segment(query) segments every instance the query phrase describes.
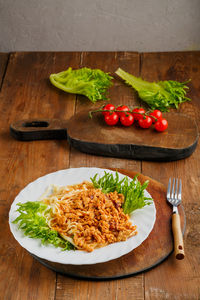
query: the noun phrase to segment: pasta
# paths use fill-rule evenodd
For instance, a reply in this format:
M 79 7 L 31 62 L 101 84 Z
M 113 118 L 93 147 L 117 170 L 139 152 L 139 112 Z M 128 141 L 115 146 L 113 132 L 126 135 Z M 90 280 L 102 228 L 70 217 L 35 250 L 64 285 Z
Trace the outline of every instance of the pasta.
M 137 234 L 136 226 L 133 226 L 129 219 L 129 215 L 124 214 L 122 207 L 124 200 L 124 195 L 113 192 L 105 194 L 99 189 L 95 189 L 91 182 L 84 181 L 82 183 L 74 185 L 62 187 L 52 186 L 53 189 L 51 193 L 47 192 L 41 199 L 44 203 L 50 205 L 52 209 L 51 217 L 47 220 L 50 228 L 57 231 L 63 238 L 69 241 L 78 249 L 90 252 L 97 248 L 103 247 L 112 243 L 123 241 L 132 236 Z

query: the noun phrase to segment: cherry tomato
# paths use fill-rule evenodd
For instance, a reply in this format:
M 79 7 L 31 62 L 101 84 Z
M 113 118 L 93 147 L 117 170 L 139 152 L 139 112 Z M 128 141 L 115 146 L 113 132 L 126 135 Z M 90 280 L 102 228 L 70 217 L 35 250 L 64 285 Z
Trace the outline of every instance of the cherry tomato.
M 142 118 L 140 118 L 138 122 L 139 122 L 139 126 L 142 128 L 148 128 L 152 125 L 152 121 L 151 117 L 147 116 L 146 116 Z
M 160 119 L 162 120 L 158 120 L 155 124 L 155 130 L 161 132 L 167 129 L 168 127 L 168 121 L 165 119 Z
M 140 119 L 144 117 L 140 114 L 144 114 L 145 112 L 146 111 L 142 108 L 135 108 L 134 110 L 133 108 L 133 113 L 134 119 L 138 121 Z
M 129 110 L 128 106 L 124 105 L 120 105 L 122 106 L 117 107 L 117 111 L 118 110 L 122 111 L 122 114 L 121 112 L 117 112 L 117 113 L 119 116 L 120 117 L 126 114 L 123 113 L 123 111 L 129 111 Z
M 153 124 L 157 121 L 162 119 L 162 112 L 159 110 L 155 110 L 148 115 L 153 116 L 152 118 L 152 122 Z
M 103 109 L 104 110 L 114 110 L 115 108 L 116 107 L 112 104 L 108 104 L 104 106 Z M 110 112 L 103 112 L 101 113 L 105 116 L 110 114 Z
M 112 126 L 117 124 L 119 120 L 119 117 L 117 113 L 115 112 L 111 112 L 113 113 L 109 113 L 107 116 L 106 114 L 104 118 L 107 125 Z
M 131 126 L 133 123 L 134 122 L 134 118 L 132 114 L 130 113 L 126 113 L 125 115 L 125 113 L 120 117 L 120 121 L 123 126 Z

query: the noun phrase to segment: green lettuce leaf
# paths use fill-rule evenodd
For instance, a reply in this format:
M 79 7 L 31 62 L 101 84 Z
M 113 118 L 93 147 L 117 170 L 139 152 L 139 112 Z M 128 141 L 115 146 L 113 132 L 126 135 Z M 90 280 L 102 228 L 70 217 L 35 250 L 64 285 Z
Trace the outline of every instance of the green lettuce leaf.
M 125 177 L 121 180 L 119 180 L 119 176 L 117 171 L 115 174 L 115 177 L 112 173 L 104 172 L 104 176 L 100 177 L 99 178 L 97 173 L 94 177 L 90 178 L 95 188 L 97 188 L 101 189 L 104 194 L 112 192 L 117 191 L 117 193 L 123 194 L 125 200 L 123 204 L 123 210 L 125 214 L 129 214 L 133 212 L 134 210 L 142 208 L 146 205 L 148 205 L 152 203 L 152 199 L 144 196 L 144 190 L 147 188 L 149 181 L 147 181 L 142 185 L 139 180 L 137 180 L 138 175 L 136 176 L 130 181 L 127 176 Z
M 182 83 L 180 82 L 169 80 L 170 81 L 149 82 L 141 79 L 130 74 L 119 68 L 115 73 L 124 80 L 127 84 L 131 86 L 137 91 L 139 96 L 142 100 L 148 104 L 151 109 L 158 109 L 162 111 L 169 111 L 169 108 L 178 108 L 179 104 L 180 104 L 186 101 L 190 101 L 191 99 L 186 97 L 186 90 L 189 89 L 186 85 L 190 80 Z
M 94 103 L 98 100 L 107 100 L 107 96 L 106 96 L 108 88 L 112 85 L 112 81 L 113 77 L 99 69 L 81 68 L 82 69 L 73 70 L 70 66 L 67 70 L 59 73 L 50 75 L 50 80 L 53 85 L 62 90 L 69 93 L 79 94 L 84 95 L 90 99 Z
M 14 224 L 18 224 L 19 229 L 23 230 L 24 234 L 25 235 L 31 238 L 36 238 L 40 239 L 42 244 L 51 244 L 56 247 L 60 247 L 64 250 L 69 250 L 74 249 L 73 245 L 59 236 L 58 232 L 54 230 L 50 229 L 47 223 L 47 219 L 50 215 L 51 209 L 45 204 L 36 200 L 35 202 L 18 203 L 19 208 L 16 210 L 19 212 L 19 216 L 13 221 Z

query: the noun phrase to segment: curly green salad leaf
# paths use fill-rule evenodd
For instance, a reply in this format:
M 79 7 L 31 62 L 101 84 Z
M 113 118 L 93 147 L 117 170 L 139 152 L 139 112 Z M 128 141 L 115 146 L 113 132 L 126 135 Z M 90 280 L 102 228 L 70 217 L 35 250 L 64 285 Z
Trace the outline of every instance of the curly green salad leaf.
M 182 83 L 180 82 L 169 80 L 170 81 L 149 82 L 141 79 L 130 74 L 126 72 L 119 67 L 115 73 L 124 80 L 127 84 L 131 86 L 137 91 L 139 96 L 142 100 L 148 104 L 151 109 L 158 109 L 162 111 L 169 111 L 169 108 L 178 108 L 179 104 L 188 101 L 192 100 L 184 95 L 186 95 L 186 90 L 190 88 L 186 85 L 190 80 Z
M 98 178 L 98 174 L 97 174 L 92 178 L 90 178 L 95 188 L 97 188 L 101 189 L 103 193 L 108 193 L 116 191 L 119 193 L 124 195 L 125 200 L 123 206 L 123 210 L 125 214 L 129 214 L 133 212 L 134 210 L 139 209 L 143 207 L 152 203 L 152 199 L 144 196 L 144 190 L 147 188 L 149 181 L 145 181 L 145 183 L 141 184 L 139 180 L 137 180 L 138 175 L 137 175 L 130 181 L 127 176 L 122 179 L 123 180 L 119 180 L 119 175 L 116 171 L 115 176 L 113 174 L 106 172 L 104 172 L 104 176 Z
M 39 201 L 34 202 L 18 203 L 19 208 L 17 210 L 20 214 L 12 223 L 17 224 L 19 229 L 23 230 L 24 234 L 25 235 L 31 238 L 36 238 L 40 239 L 42 244 L 51 244 L 56 247 L 60 247 L 64 250 L 69 250 L 74 249 L 74 246 L 69 242 L 60 237 L 57 231 L 50 229 L 47 223 L 47 219 L 52 209 L 45 204 Z
M 79 94 L 84 95 L 90 99 L 94 104 L 98 100 L 107 100 L 107 96 L 106 96 L 108 88 L 112 85 L 112 81 L 113 77 L 99 69 L 92 69 L 84 67 L 80 69 L 74 70 L 70 67 L 65 71 L 59 73 L 50 75 L 50 80 L 53 85 L 62 90 L 69 93 Z

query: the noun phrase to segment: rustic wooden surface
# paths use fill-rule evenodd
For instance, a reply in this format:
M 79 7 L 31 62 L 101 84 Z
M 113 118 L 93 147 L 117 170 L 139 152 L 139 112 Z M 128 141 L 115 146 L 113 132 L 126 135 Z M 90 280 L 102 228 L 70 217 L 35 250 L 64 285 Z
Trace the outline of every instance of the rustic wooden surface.
M 188 159 L 172 162 L 162 163 L 138 161 L 89 155 L 70 148 L 66 141 L 53 141 L 19 142 L 9 136 L 9 126 L 13 121 L 26 118 L 54 118 L 67 119 L 82 110 L 95 108 L 84 97 L 66 94 L 50 85 L 48 79 L 49 74 L 61 71 L 69 66 L 78 67 L 85 66 L 94 68 L 98 67 L 103 70 L 113 72 L 119 67 L 149 80 L 173 79 L 183 81 L 192 78 L 189 95 L 193 101 L 183 104 L 178 111 L 188 114 L 195 120 L 200 130 L 200 86 L 199 82 L 200 74 L 200 52 L 148 53 L 141 54 L 130 52 L 96 53 L 92 52 L 62 53 L 41 53 L 16 53 L 0 55 L 0 80 L 1 84 L 0 103 L 1 118 L 0 123 L 1 137 L 0 158 L 1 162 L 0 177 L 1 186 L 0 191 L 0 235 L 1 239 L 0 248 L 0 294 L 3 299 L 14 299 L 18 300 L 31 299 L 134 299 L 185 299 L 200 299 L 200 255 L 199 219 L 200 215 L 199 194 L 200 145 Z M 183 203 L 186 213 L 187 225 L 184 238 L 186 258 L 179 262 L 172 255 L 160 265 L 148 272 L 124 279 L 100 282 L 78 280 L 58 274 L 46 268 L 34 259 L 16 243 L 9 230 L 8 221 L 8 214 L 11 203 L 20 190 L 36 178 L 50 172 L 65 168 L 82 166 L 93 166 L 111 168 L 121 168 L 140 172 L 157 180 L 166 185 L 169 177 L 179 176 L 183 180 Z M 110 97 L 113 103 L 133 105 L 138 103 L 137 95 L 120 81 L 115 81 L 114 85 L 110 90 Z
M 0 53 L 0 89 L 1 91 L 1 87 L 2 83 L 6 70 L 9 57 L 9 54 L 7 53 Z

